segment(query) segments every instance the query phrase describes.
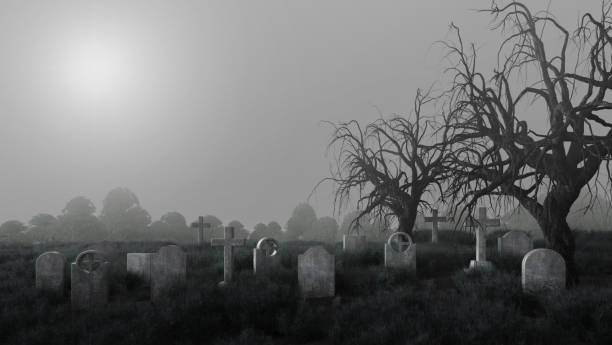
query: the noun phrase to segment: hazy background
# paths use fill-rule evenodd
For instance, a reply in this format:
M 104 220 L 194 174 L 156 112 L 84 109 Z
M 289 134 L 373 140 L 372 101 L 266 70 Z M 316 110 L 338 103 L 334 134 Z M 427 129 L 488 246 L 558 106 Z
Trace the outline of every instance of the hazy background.
M 415 88 L 428 86 L 437 81 L 443 68 L 442 51 L 431 44 L 447 37 L 449 22 L 460 26 L 466 40 L 475 40 L 484 52 L 495 48 L 500 36 L 487 31 L 490 18 L 471 9 L 488 7 L 491 1 L 329 1 L 57 1 L 2 1 L 0 10 L 0 222 L 11 218 L 25 221 L 40 211 L 58 215 L 68 200 L 80 194 L 93 200 L 100 211 L 102 198 L 114 187 L 128 187 L 138 195 L 142 206 L 157 220 L 165 211 L 180 211 L 189 221 L 201 214 L 214 214 L 225 222 L 236 218 L 250 228 L 256 223 L 276 220 L 284 225 L 297 203 L 305 201 L 317 181 L 328 175 L 330 158 L 325 156 L 330 130 L 320 120 L 372 120 L 382 114 L 409 113 Z M 83 69 L 81 51 L 100 51 L 101 56 L 114 61 L 115 74 L 100 87 L 90 89 L 74 70 Z M 554 1 L 549 2 L 552 11 L 572 29 L 580 13 L 598 8 L 599 1 Z M 332 215 L 331 186 L 322 187 L 310 202 L 320 216 Z M 526 1 L 537 9 L 547 8 L 547 1 Z

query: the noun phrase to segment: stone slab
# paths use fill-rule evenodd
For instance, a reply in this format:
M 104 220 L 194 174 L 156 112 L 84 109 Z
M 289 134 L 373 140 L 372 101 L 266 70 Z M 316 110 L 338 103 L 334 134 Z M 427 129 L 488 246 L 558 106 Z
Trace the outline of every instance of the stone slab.
M 66 257 L 62 254 L 56 251 L 51 251 L 40 254 L 36 260 L 35 266 L 36 276 L 36 288 L 42 290 L 48 291 L 59 295 L 63 295 L 66 282 L 66 273 L 65 269 L 66 265 Z
M 523 257 L 527 253 L 533 249 L 533 242 L 529 234 L 525 233 L 527 232 L 513 230 L 507 233 L 503 236 L 498 239 L 498 251 L 500 256 L 518 256 Z
M 562 256 L 558 253 L 550 249 L 540 248 L 528 252 L 524 257 L 522 263 L 522 288 L 525 293 L 536 294 L 547 294 L 559 292 L 565 288 L 566 282 L 566 265 Z
M 184 281 L 186 278 L 186 254 L 179 246 L 173 245 L 169 245 L 160 248 L 158 252 L 151 256 L 152 269 L 151 270 L 151 298 L 155 300 L 162 296 L 163 291 L 180 282 Z
M 321 246 L 316 246 L 308 249 L 305 253 L 298 255 L 298 283 L 301 296 L 307 298 L 334 297 L 335 293 L 335 256 L 329 253 Z

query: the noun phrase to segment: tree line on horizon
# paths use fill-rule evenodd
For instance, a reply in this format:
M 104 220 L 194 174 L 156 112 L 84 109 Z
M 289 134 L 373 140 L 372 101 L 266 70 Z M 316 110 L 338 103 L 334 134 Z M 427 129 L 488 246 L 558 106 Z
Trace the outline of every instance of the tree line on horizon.
M 127 241 L 151 240 L 156 241 L 170 241 L 184 243 L 193 243 L 195 236 L 195 230 L 180 212 L 170 211 L 162 215 L 159 220 L 153 221 L 148 211 L 141 207 L 138 197 L 130 189 L 118 187 L 110 191 L 103 200 L 103 206 L 100 214 L 96 215 L 96 206 L 91 200 L 83 196 L 78 196 L 69 200 L 59 215 L 55 216 L 48 213 L 40 213 L 35 215 L 26 223 L 16 220 L 8 220 L 0 225 L 0 241 L 7 242 L 34 243 L 66 242 Z M 284 228 L 276 221 L 256 224 L 253 229 L 247 229 L 239 220 L 233 220 L 224 225 L 219 218 L 213 215 L 204 215 L 204 221 L 212 226 L 205 238 L 220 238 L 224 236 L 223 226 L 234 227 L 235 237 L 257 240 L 263 237 L 271 237 L 278 240 L 299 240 L 329 242 L 341 241 L 343 234 L 347 234 L 359 212 L 355 211 L 347 213 L 340 225 L 334 217 L 325 216 L 318 218 L 313 208 L 307 203 L 300 203 L 294 209 Z M 372 241 L 385 241 L 385 226 L 375 219 L 361 220 L 360 232 Z

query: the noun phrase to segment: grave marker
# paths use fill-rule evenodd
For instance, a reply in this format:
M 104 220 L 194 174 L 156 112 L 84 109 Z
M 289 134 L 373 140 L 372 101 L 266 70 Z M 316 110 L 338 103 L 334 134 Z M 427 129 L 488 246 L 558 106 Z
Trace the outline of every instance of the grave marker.
M 343 251 L 351 253 L 357 253 L 362 252 L 367 250 L 367 241 L 365 235 L 343 235 Z
M 533 242 L 529 234 L 525 233 L 527 232 L 513 230 L 507 233 L 503 236 L 498 239 L 498 247 L 499 255 L 502 256 L 506 255 L 519 256 L 523 257 L 527 253 L 533 249 Z
M 272 238 L 264 237 L 258 241 L 256 248 L 253 249 L 253 254 L 254 274 L 271 274 L 278 270 L 281 263 L 281 259 L 278 242 Z
M 204 242 L 205 234 L 205 229 L 210 229 L 212 224 L 208 223 L 204 223 L 204 217 L 199 215 L 198 222 L 191 223 L 191 227 L 196 229 L 196 244 L 201 246 Z
M 78 255 L 74 263 L 71 264 L 71 304 L 73 310 L 91 310 L 108 304 L 109 282 L 109 262 L 106 261 L 106 256 L 101 252 L 94 250 L 86 250 Z
M 218 284 L 221 286 L 228 284 L 232 281 L 233 271 L 233 247 L 238 246 L 245 246 L 246 240 L 244 239 L 234 239 L 234 227 L 225 227 L 224 235 L 223 239 L 216 238 L 211 240 L 211 246 L 224 246 L 224 280 Z
M 432 238 L 431 236 L 432 243 L 438 243 L 439 222 L 445 222 L 447 221 L 447 217 L 439 217 L 438 215 L 438 211 L 439 210 L 436 209 L 432 210 L 432 216 L 430 217 L 425 217 L 425 222 L 431 222 L 432 224 Z
M 300 293 L 304 298 L 333 297 L 335 293 L 335 259 L 334 255 L 330 254 L 321 246 L 316 246 L 308 249 L 305 253 L 298 255 L 298 281 Z
M 37 289 L 45 290 L 59 295 L 63 295 L 66 281 L 65 272 L 66 257 L 62 254 L 56 251 L 51 251 L 40 254 L 36 260 L 35 266 L 36 276 L 35 283 Z
M 127 253 L 126 258 L 126 264 L 127 272 L 132 273 L 141 277 L 145 282 L 150 283 L 151 279 L 152 265 L 152 261 L 156 253 Z
M 481 268 L 488 269 L 492 268 L 492 263 L 486 260 L 486 234 L 488 226 L 500 226 L 500 219 L 491 219 L 487 217 L 487 211 L 486 207 L 479 207 L 479 218 L 475 220 L 471 219 L 472 223 L 471 225 L 477 227 L 476 232 L 476 256 L 475 260 L 471 260 L 470 265 L 470 269 L 479 269 Z
M 565 288 L 566 280 L 566 266 L 565 261 L 560 254 L 552 250 L 543 248 L 539 248 L 531 251 L 526 254 L 522 261 L 522 287 L 524 292 L 534 294 L 545 294 L 556 293 Z
M 384 251 L 384 261 L 385 267 L 400 268 L 407 268 L 412 273 L 416 274 L 416 245 L 408 234 L 401 232 L 395 232 L 389 236 L 388 240 L 385 244 Z
M 186 280 L 186 255 L 180 247 L 175 245 L 169 245 L 160 248 L 157 253 L 151 253 L 151 297 L 154 301 L 159 298 L 164 290 L 179 282 Z

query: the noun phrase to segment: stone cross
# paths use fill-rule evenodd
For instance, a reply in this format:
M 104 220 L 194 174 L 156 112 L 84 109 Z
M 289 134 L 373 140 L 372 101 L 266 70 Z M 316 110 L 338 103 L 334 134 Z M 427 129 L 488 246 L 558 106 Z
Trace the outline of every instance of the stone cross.
M 475 260 L 472 260 L 470 264 L 470 268 L 477 268 L 481 267 L 486 268 L 491 268 L 491 263 L 486 260 L 486 232 L 488 226 L 500 226 L 500 219 L 491 219 L 487 217 L 487 211 L 486 207 L 479 207 L 479 215 L 478 219 L 474 220 L 474 219 L 471 220 L 472 226 L 477 226 L 476 233 L 476 256 Z
M 198 245 L 202 245 L 204 241 L 204 233 L 205 229 L 210 229 L 212 224 L 208 223 L 204 223 L 204 217 L 199 215 L 198 222 L 191 223 L 191 227 L 197 229 L 196 238 L 196 244 Z
M 439 217 L 438 214 L 438 210 L 433 208 L 432 212 L 432 216 L 430 217 L 425 217 L 425 222 L 431 222 L 432 224 L 432 243 L 438 243 L 438 226 L 439 222 L 445 222 L 447 221 L 447 217 Z
M 233 269 L 233 246 L 245 246 L 246 240 L 244 239 L 234 239 L 234 227 L 225 227 L 224 237 L 223 239 L 217 238 L 211 239 L 211 246 L 224 246 L 224 278 L 223 282 L 218 283 L 222 286 L 227 284 L 232 281 Z
M 388 239 L 384 247 L 384 261 L 385 267 L 404 268 L 412 275 L 416 275 L 416 246 L 410 236 L 403 232 L 393 232 Z

